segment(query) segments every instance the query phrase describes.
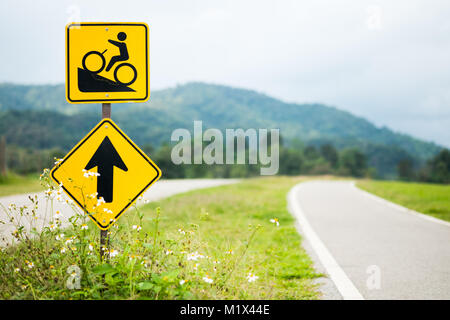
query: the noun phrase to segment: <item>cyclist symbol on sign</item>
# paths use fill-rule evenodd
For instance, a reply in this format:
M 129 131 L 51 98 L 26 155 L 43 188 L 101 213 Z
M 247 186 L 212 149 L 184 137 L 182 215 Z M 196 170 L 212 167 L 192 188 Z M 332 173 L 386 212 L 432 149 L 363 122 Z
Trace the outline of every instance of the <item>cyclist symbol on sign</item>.
M 124 41 L 126 40 L 127 36 L 125 32 L 119 32 L 117 36 L 118 41 L 112 40 L 107 41 L 119 49 L 119 55 L 112 56 L 106 68 L 106 60 L 104 54 L 108 49 L 104 50 L 103 52 L 95 51 L 90 51 L 85 54 L 82 60 L 82 69 L 78 67 L 78 85 L 81 92 L 103 92 L 126 91 L 136 91 L 128 87 L 136 81 L 137 77 L 137 73 L 136 69 L 132 64 L 125 62 L 118 64 L 114 69 L 113 74 L 115 82 L 99 75 L 98 74 L 104 70 L 108 73 L 118 62 L 127 61 L 129 57 L 127 45 Z M 100 57 L 101 63 L 100 67 L 96 69 L 89 68 L 87 64 L 87 59 L 94 56 Z M 125 70 L 130 68 L 133 76 L 130 81 L 126 81 L 120 80 L 118 76 L 119 70 Z
M 107 41 L 119 48 L 120 55 L 112 57 L 106 69 L 107 73 L 110 70 L 115 63 L 121 61 L 125 61 L 129 59 L 129 57 L 126 43 L 124 42 L 120 42 L 112 40 Z M 122 32 L 120 32 L 117 37 L 119 41 L 125 41 L 126 37 L 126 33 Z

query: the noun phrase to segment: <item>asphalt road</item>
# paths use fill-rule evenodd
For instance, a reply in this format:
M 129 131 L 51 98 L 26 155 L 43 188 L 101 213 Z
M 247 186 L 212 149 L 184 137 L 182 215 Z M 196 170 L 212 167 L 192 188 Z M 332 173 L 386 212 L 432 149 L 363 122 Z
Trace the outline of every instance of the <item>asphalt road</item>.
M 150 201 L 154 201 L 177 194 L 197 189 L 205 188 L 234 183 L 240 181 L 235 179 L 181 179 L 179 180 L 164 180 L 158 181 L 153 185 L 144 193 L 143 198 L 139 203 L 144 203 L 144 200 Z M 43 192 L 29 194 L 33 196 L 37 194 L 40 205 L 37 214 L 38 219 L 34 222 L 39 230 L 44 226 L 48 226 L 48 218 L 50 210 Z M 0 210 L 0 220 L 8 222 L 5 224 L 0 224 L 0 246 L 4 246 L 6 243 L 10 243 L 12 238 L 11 234 L 16 228 L 15 224 L 8 221 L 8 215 L 2 210 Z M 31 203 L 26 194 L 2 197 L 0 199 L 0 203 L 6 207 L 13 203 L 18 207 L 26 205 L 31 208 Z M 63 225 L 68 225 L 68 219 L 75 213 L 68 205 L 54 201 L 53 208 L 54 212 L 58 209 L 61 213 L 61 220 Z M 28 219 L 22 218 L 21 224 L 29 228 L 30 224 Z
M 343 181 L 313 181 L 300 184 L 293 189 L 289 197 L 290 207 L 295 207 L 293 214 L 297 216 L 301 229 L 314 251 L 313 255 L 332 277 L 335 288 L 323 287 L 325 297 L 333 296 L 333 290 L 342 293 L 351 299 L 357 298 L 359 292 L 363 299 L 450 299 L 450 224 L 429 219 L 418 214 L 413 214 L 405 209 L 374 197 L 354 186 L 353 182 Z

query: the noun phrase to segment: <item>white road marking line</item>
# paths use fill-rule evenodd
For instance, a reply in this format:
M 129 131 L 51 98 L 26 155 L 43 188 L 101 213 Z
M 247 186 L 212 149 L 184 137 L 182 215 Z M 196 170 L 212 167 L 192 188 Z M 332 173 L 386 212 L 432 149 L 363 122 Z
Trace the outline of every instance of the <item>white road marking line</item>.
M 376 195 L 361 189 L 357 187 L 355 181 L 352 181 L 351 184 L 356 190 L 368 197 L 374 200 L 384 204 L 401 212 L 411 214 L 423 219 L 436 223 L 450 227 L 450 222 L 445 221 L 416 211 L 407 208 L 397 204 L 389 201 Z
M 364 300 L 364 298 L 336 261 L 310 225 L 300 206 L 299 201 L 295 197 L 301 185 L 301 183 L 291 189 L 288 195 L 288 206 L 292 214 L 296 217 L 305 236 L 308 240 L 323 266 L 340 293 L 344 300 Z

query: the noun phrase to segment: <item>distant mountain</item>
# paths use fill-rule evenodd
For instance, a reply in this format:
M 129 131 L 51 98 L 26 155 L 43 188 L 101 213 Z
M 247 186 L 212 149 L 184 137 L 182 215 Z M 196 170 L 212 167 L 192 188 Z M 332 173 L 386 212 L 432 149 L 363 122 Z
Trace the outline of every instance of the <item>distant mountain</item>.
M 385 127 L 379 128 L 363 118 L 357 117 L 348 112 L 320 104 L 296 104 L 284 102 L 254 91 L 201 83 L 191 83 L 181 86 L 152 92 L 150 100 L 142 104 L 114 104 L 112 108 L 113 119 L 140 145 L 151 144 L 155 146 L 170 142 L 171 132 L 176 128 L 187 128 L 192 130 L 193 120 L 202 120 L 204 128 L 214 127 L 223 130 L 227 128 L 279 128 L 284 141 L 288 144 L 296 138 L 306 144 L 320 145 L 324 143 L 331 143 L 340 149 L 348 147 L 359 147 L 369 156 L 369 163 L 383 175 L 393 175 L 397 162 L 402 159 L 410 158 L 420 163 L 436 154 L 442 148 L 436 144 L 419 140 L 408 135 L 397 133 Z M 53 85 L 29 86 L 9 84 L 0 84 L 0 134 L 6 134 L 9 142 L 29 147 L 46 148 L 58 146 L 67 149 L 75 143 L 100 119 L 100 104 L 72 105 L 65 102 L 63 85 Z

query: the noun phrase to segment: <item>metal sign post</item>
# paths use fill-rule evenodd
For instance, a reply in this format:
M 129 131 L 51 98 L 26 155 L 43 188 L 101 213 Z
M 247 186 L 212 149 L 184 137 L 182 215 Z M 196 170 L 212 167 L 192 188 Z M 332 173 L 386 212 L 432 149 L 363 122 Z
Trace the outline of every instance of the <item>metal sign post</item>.
M 100 255 L 102 262 L 104 257 L 104 254 L 106 251 L 107 255 L 106 257 L 108 260 L 109 256 L 109 239 L 108 230 L 100 230 Z M 102 119 L 109 118 L 110 120 L 111 116 L 111 103 L 102 103 Z

